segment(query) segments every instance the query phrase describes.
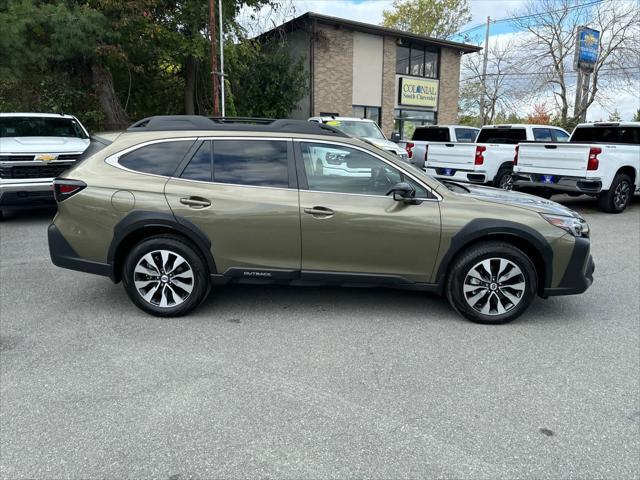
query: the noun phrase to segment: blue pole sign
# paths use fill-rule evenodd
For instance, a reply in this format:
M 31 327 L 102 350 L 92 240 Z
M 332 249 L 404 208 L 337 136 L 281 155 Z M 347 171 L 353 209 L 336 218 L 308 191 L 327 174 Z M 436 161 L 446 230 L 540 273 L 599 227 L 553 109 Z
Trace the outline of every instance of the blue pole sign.
M 576 70 L 593 71 L 598 58 L 599 42 L 600 32 L 585 26 L 580 26 L 577 30 L 576 49 L 574 61 L 574 66 Z

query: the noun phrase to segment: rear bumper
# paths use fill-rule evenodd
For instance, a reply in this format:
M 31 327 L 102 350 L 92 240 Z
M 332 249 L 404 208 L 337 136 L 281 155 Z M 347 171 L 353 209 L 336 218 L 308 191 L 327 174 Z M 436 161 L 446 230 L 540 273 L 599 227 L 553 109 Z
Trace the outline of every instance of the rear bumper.
M 579 294 L 587 290 L 593 282 L 593 276 L 595 269 L 595 265 L 592 257 L 590 253 L 590 243 L 589 239 L 583 238 L 576 238 L 574 249 L 562 279 L 557 287 L 544 289 L 542 297 Z
M 450 169 L 452 174 L 448 175 L 444 172 L 448 169 L 440 167 L 429 167 L 425 169 L 426 173 L 437 178 L 444 179 L 466 183 L 483 184 L 488 183 L 487 177 L 487 173 L 483 171 L 465 170 L 452 168 Z
M 554 183 L 546 183 L 543 181 L 544 175 L 540 174 L 518 173 L 514 173 L 514 186 L 522 187 L 550 189 L 560 191 L 578 192 L 588 194 L 596 194 L 602 192 L 602 183 L 601 179 L 597 178 L 590 179 L 558 175 L 554 175 Z
M 48 240 L 50 256 L 52 261 L 56 266 L 68 269 L 105 276 L 112 277 L 112 266 L 109 264 L 105 264 L 84 259 L 78 256 L 59 230 L 53 223 L 48 228 Z

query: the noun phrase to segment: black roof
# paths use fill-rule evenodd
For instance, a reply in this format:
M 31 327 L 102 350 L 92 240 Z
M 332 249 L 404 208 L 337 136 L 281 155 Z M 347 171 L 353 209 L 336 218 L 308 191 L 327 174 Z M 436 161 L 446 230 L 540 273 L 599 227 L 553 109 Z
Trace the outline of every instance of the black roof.
M 346 134 L 328 125 L 300 120 L 286 119 L 273 119 L 246 117 L 210 117 L 195 115 L 164 115 L 145 118 L 131 125 L 126 131 L 131 132 L 162 131 L 197 130 L 230 131 L 264 132 L 295 133 L 349 137 Z
M 465 53 L 477 52 L 483 49 L 479 46 L 430 37 L 400 30 L 380 26 L 311 12 L 308 12 L 289 21 L 258 36 L 257 39 L 267 39 L 283 31 L 290 32 L 298 29 L 309 22 L 314 20 L 320 23 L 350 28 L 357 31 L 379 35 L 392 36 L 406 40 L 456 49 Z

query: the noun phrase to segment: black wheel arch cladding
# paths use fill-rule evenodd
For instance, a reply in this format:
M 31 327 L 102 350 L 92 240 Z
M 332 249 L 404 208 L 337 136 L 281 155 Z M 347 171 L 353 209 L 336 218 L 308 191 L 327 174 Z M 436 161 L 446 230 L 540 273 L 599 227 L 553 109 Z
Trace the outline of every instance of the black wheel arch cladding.
M 116 276 L 116 257 L 119 248 L 124 240 L 131 235 L 146 229 L 158 228 L 171 230 L 182 235 L 195 244 L 197 248 L 203 256 L 206 261 L 210 274 L 218 273 L 216 267 L 211 251 L 211 241 L 207 235 L 196 225 L 187 219 L 175 216 L 170 213 L 152 211 L 134 210 L 118 222 L 114 229 L 114 235 L 108 251 L 107 260 L 109 264 L 113 265 L 114 276 Z
M 538 232 L 532 228 L 519 223 L 498 219 L 479 219 L 473 220 L 463 227 L 452 239 L 448 250 L 441 261 L 437 271 L 436 283 L 443 285 L 453 260 L 465 247 L 482 238 L 490 241 L 492 236 L 511 236 L 520 240 L 524 240 L 538 252 L 544 264 L 544 288 L 549 288 L 553 274 L 553 250 L 545 238 Z M 530 260 L 535 264 L 534 259 Z

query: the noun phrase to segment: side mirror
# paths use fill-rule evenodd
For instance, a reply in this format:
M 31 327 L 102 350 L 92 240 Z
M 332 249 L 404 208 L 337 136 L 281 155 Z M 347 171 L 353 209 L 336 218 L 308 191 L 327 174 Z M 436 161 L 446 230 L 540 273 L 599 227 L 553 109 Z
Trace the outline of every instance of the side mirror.
M 393 194 L 393 199 L 396 201 L 409 202 L 413 202 L 415 197 L 416 192 L 408 183 L 404 182 L 400 182 L 395 185 L 388 191 L 386 195 Z
M 400 136 L 399 132 L 394 132 L 391 134 L 390 141 L 397 143 L 400 141 Z

